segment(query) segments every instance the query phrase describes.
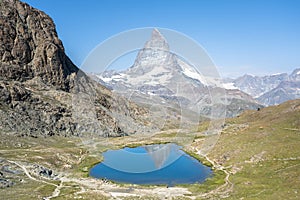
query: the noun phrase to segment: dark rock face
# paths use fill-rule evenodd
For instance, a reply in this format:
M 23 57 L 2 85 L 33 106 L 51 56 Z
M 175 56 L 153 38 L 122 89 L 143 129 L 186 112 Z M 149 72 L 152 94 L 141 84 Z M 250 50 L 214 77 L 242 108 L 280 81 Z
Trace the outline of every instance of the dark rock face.
M 4 159 L 0 159 L 0 189 L 2 189 L 6 188 L 11 187 L 17 184 L 19 181 L 16 180 L 20 180 L 20 176 L 22 173 L 22 171 L 21 171 L 10 163 L 8 162 Z
M 35 137 L 42 136 L 62 135 L 66 136 L 75 135 L 81 136 L 88 132 L 90 134 L 100 136 L 118 136 L 132 134 L 136 132 L 145 131 L 144 127 L 147 111 L 120 97 L 114 95 L 111 91 L 90 79 L 71 62 L 64 52 L 64 48 L 56 33 L 55 26 L 51 18 L 41 11 L 33 8 L 28 5 L 17 0 L 2 0 L 0 10 L 0 131 L 12 132 L 22 136 L 30 136 Z
M 36 175 L 41 176 L 48 179 L 54 179 L 58 176 L 55 174 L 54 174 L 52 170 L 40 165 L 34 164 L 33 166 L 33 170 L 32 170 Z
M 74 133 L 75 125 L 76 124 L 72 123 L 71 114 L 70 110 L 66 109 L 64 105 L 58 102 L 54 103 L 48 102 L 37 96 L 30 91 L 31 90 L 26 89 L 24 85 L 20 83 L 11 83 L 6 81 L 4 82 L 0 82 L 0 114 L 1 118 L 0 123 L 0 127 L 5 130 L 10 131 L 17 133 L 22 136 L 29 136 L 36 137 L 40 135 L 50 136 L 55 134 L 62 133 L 70 135 Z
M 62 43 L 58 38 L 53 21 L 44 13 L 38 10 L 32 8 L 27 4 L 14 0 L 3 0 L 1 4 L 0 17 L 0 57 L 1 61 L 0 74 L 0 80 L 10 80 L 25 81 L 38 76 L 46 84 L 53 86 L 58 89 L 69 91 L 72 86 L 72 73 L 78 72 L 78 69 L 69 59 L 65 54 Z

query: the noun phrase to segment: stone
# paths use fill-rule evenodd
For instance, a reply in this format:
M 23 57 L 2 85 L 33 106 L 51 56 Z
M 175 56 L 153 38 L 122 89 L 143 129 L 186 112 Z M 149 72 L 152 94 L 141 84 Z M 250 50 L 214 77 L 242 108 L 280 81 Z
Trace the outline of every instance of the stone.
M 1 0 L 0 7 L 0 126 L 3 131 L 15 134 L 21 137 L 29 136 L 34 138 L 43 136 L 47 137 L 55 135 L 67 136 L 118 137 L 152 129 L 145 126 L 147 122 L 147 111 L 122 97 L 116 95 L 106 88 L 92 80 L 76 67 L 66 54 L 62 43 L 57 34 L 54 22 L 48 15 L 18 0 Z

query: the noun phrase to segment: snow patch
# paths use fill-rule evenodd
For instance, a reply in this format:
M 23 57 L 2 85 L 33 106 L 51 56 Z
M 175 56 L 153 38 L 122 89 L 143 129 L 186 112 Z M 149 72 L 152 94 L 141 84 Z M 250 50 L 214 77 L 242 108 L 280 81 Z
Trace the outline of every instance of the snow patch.
M 202 84 L 207 85 L 207 83 L 203 76 L 196 71 L 195 69 L 184 62 L 180 60 L 178 60 L 183 71 L 182 70 L 183 74 L 184 74 L 189 77 L 196 80 L 199 80 Z
M 283 74 L 281 73 L 275 73 L 270 76 L 277 76 Z
M 152 92 L 149 92 L 148 90 L 147 94 L 151 96 L 155 96 L 156 94 Z
M 104 77 L 101 75 L 97 75 L 97 77 L 107 83 L 108 83 L 114 80 L 115 81 L 119 81 L 123 79 L 126 75 L 124 74 L 116 74 L 118 75 L 114 75 L 110 77 Z
M 234 87 L 234 83 L 223 83 L 223 87 L 226 89 L 232 89 L 230 90 L 238 89 L 235 85 Z
M 145 84 L 150 85 L 163 85 L 167 84 L 172 77 L 172 74 L 166 69 L 162 66 L 157 66 L 150 71 L 150 72 L 144 74 L 137 77 L 134 77 L 129 75 L 126 77 L 128 82 L 133 85 L 141 85 Z M 157 77 L 158 75 L 162 75 L 158 77 Z
M 97 76 L 98 78 L 107 83 L 111 82 L 112 80 L 112 78 L 105 78 L 101 76 Z

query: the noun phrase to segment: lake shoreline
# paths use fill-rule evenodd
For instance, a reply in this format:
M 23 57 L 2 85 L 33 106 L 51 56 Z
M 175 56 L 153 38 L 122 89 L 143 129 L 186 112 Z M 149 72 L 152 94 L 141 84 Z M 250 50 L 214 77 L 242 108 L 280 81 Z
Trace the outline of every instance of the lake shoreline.
M 206 180 L 201 183 L 185 184 L 177 184 L 173 187 L 189 188 L 191 185 L 193 189 L 196 186 L 201 186 L 201 188 L 209 187 L 209 189 L 212 185 L 217 186 L 215 185 L 219 186 L 225 183 L 226 175 L 224 172 L 219 170 L 217 166 L 215 166 L 215 163 L 210 162 L 207 158 L 199 154 L 196 150 L 183 147 L 177 142 L 172 141 L 168 140 L 164 141 L 155 140 L 153 141 L 141 141 L 137 142 L 133 141 L 129 142 L 126 144 L 121 144 L 117 145 L 113 148 L 111 149 L 116 150 L 128 147 L 128 148 L 132 148 L 142 146 L 158 144 L 164 144 L 173 143 L 182 147 L 181 150 L 187 154 L 188 155 L 194 158 L 205 166 L 210 167 L 212 171 L 212 175 L 205 179 Z M 168 185 L 164 184 L 141 184 L 143 185 L 127 183 L 113 181 L 111 180 L 107 180 L 107 182 L 118 185 L 122 187 L 131 187 L 134 185 L 137 187 L 147 188 L 156 187 L 168 187 Z M 101 160 L 88 169 L 88 177 L 93 178 L 89 173 L 92 168 L 96 165 L 102 162 L 104 160 Z M 109 150 L 110 149 L 107 149 L 101 152 L 101 158 L 103 153 Z M 129 137 L 131 136 L 126 136 Z
M 103 153 L 104 162 L 96 165 L 90 170 L 90 176 L 102 179 L 114 180 L 116 182 L 147 185 L 167 185 L 170 187 L 174 185 L 185 184 L 203 183 L 207 178 L 213 176 L 213 172 L 211 167 L 204 165 L 199 160 L 183 151 L 183 147 L 173 143 L 169 143 L 165 144 L 158 144 L 142 145 L 132 148 L 127 147 L 117 150 L 110 150 Z

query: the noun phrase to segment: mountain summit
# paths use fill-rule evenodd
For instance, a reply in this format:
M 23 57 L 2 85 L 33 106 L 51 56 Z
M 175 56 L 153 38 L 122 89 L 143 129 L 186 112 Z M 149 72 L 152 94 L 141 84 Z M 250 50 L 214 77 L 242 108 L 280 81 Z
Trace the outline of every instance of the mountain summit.
M 159 29 L 154 28 L 152 32 L 151 39 L 148 41 L 146 43 L 144 47 L 145 49 L 149 48 L 149 49 L 165 51 L 169 51 L 169 46 L 166 40 L 163 36 L 158 30 Z
M 169 45 L 164 37 L 157 29 L 153 29 L 150 38 L 139 52 L 132 67 L 126 70 L 120 72 L 114 71 L 105 72 L 98 76 L 107 86 L 120 93 L 131 98 L 139 104 L 153 108 L 155 104 L 160 108 L 156 110 L 162 110 L 162 108 L 172 107 L 171 110 L 176 110 L 180 113 L 182 109 L 189 110 L 189 117 L 195 119 L 200 119 L 194 116 L 200 114 L 203 116 L 210 117 L 214 109 L 217 118 L 225 114 L 225 109 L 219 109 L 224 108 L 225 104 L 228 108 L 227 116 L 233 116 L 245 109 L 257 108 L 259 106 L 252 97 L 238 90 L 227 90 L 220 88 L 213 84 L 214 80 L 207 83 L 207 78 L 202 75 L 190 64 L 170 51 Z M 213 100 L 211 94 L 216 95 Z M 227 93 L 227 103 L 225 93 Z
M 13 132 L 20 135 L 40 136 L 63 135 L 83 135 L 87 133 L 97 136 L 118 136 L 131 134 L 148 130 L 144 125 L 146 120 L 141 119 L 147 115 L 147 111 L 131 102 L 114 94 L 109 90 L 89 78 L 72 63 L 65 53 L 63 45 L 58 37 L 53 20 L 43 12 L 17 0 L 1 0 L 0 5 L 0 83 L 0 130 L 7 132 Z
M 133 66 L 125 73 L 129 74 L 137 80 L 137 76 L 139 76 L 138 80 L 142 80 L 143 83 L 146 83 L 155 76 L 158 77 L 163 76 L 172 72 L 175 66 L 177 66 L 177 62 L 176 58 L 169 50 L 169 46 L 166 40 L 157 29 L 153 29 L 151 37 L 145 44 L 143 48 L 139 52 Z

